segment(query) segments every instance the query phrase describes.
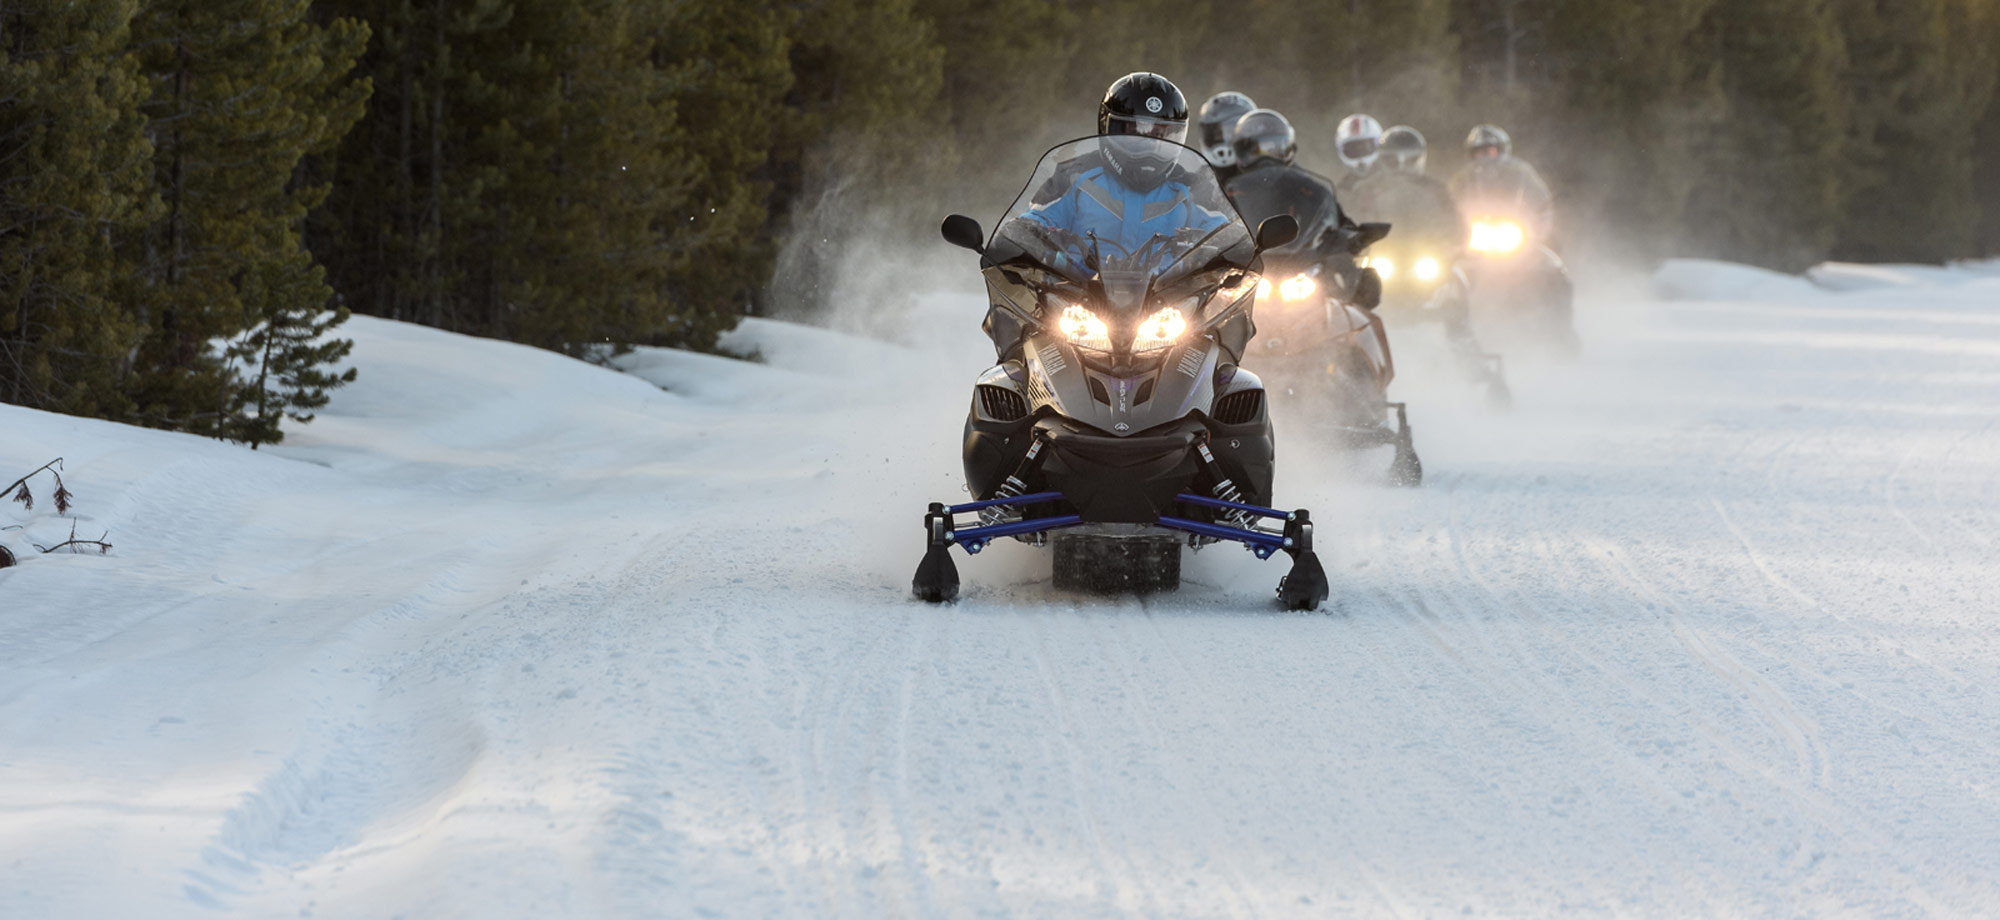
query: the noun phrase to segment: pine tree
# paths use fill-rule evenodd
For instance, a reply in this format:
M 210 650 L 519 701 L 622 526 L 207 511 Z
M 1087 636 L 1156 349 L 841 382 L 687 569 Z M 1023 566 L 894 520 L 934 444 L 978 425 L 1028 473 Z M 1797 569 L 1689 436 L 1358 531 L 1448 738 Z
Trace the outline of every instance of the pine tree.
M 1688 50 L 1713 62 L 1727 109 L 1701 130 L 1702 141 L 1693 152 L 1697 178 L 1683 219 L 1686 252 L 1798 271 L 1825 258 L 1838 232 L 1842 202 L 1840 169 L 1847 111 L 1839 79 L 1844 53 L 1838 24 L 1827 0 L 1737 0 L 1712 7 Z
M 148 149 L 138 105 L 146 91 L 128 47 L 133 0 L 29 0 L 0 6 L 0 400 L 39 408 L 93 415 L 120 415 L 127 404 L 119 385 L 127 353 L 138 338 L 138 328 L 120 306 L 126 294 L 110 237 L 147 220 L 156 204 L 149 185 Z
M 293 328 L 314 323 L 333 294 L 302 253 L 298 238 L 305 215 L 326 190 L 294 181 L 304 158 L 328 150 L 359 117 L 369 86 L 346 78 L 367 37 L 366 28 L 346 19 L 322 27 L 307 20 L 308 0 L 154 0 L 135 23 L 135 35 L 153 91 L 145 107 L 155 145 L 154 174 L 166 211 L 149 231 L 130 242 L 130 252 L 146 283 L 138 302 L 147 330 L 126 385 L 138 404 L 133 421 L 224 437 L 244 431 L 275 439 L 275 419 L 244 419 L 239 415 L 251 400 L 223 342 L 260 327 Z
M 654 62 L 666 75 L 681 140 L 673 153 L 693 168 L 685 196 L 663 212 L 666 253 L 672 260 L 665 279 L 665 295 L 673 311 L 665 324 L 646 340 L 651 344 L 706 348 L 735 324 L 770 279 L 776 250 L 771 211 L 773 180 L 769 164 L 785 114 L 782 102 L 792 86 L 788 39 L 780 12 L 760 5 L 738 7 L 726 3 L 698 2 L 674 8 L 655 34 Z
M 361 311 L 581 353 L 607 341 L 707 346 L 732 324 L 770 273 L 770 177 L 763 172 L 783 121 L 781 101 L 790 81 L 782 11 L 706 0 L 667 5 L 549 0 L 477 0 L 462 10 L 404 0 L 341 0 L 334 7 L 380 24 L 383 40 L 361 65 L 381 89 L 360 127 L 331 163 L 337 187 L 310 240 L 339 287 Z
M 912 0 L 829 0 L 806 7 L 787 25 L 791 81 L 772 154 L 763 172 L 773 178 L 770 215 L 773 234 L 785 240 L 767 299 L 785 311 L 815 313 L 841 293 L 834 289 L 857 259 L 881 260 L 883 250 L 899 250 L 916 236 L 927 240 L 937 216 L 911 194 L 954 174 L 937 169 L 950 143 L 942 98 L 942 54 L 934 40 L 930 21 L 918 13 Z
M 346 308 L 320 309 L 308 306 L 324 302 L 326 288 L 323 269 L 313 264 L 309 253 L 294 244 L 288 258 L 265 257 L 243 277 L 241 289 L 246 302 L 265 305 L 259 323 L 230 343 L 225 356 L 238 378 L 220 435 L 252 446 L 282 441 L 281 422 L 286 418 L 310 423 L 313 411 L 329 403 L 331 390 L 356 378 L 355 368 L 336 371 L 331 368 L 352 353 L 353 341 L 331 338 L 332 331 L 350 317 Z
M 1850 63 L 1843 78 L 1852 113 L 1843 172 L 1850 186 L 1836 252 L 1841 258 L 1860 261 L 1936 260 L 1971 254 L 1979 217 L 1973 186 L 1975 118 L 1992 92 L 1992 64 L 1984 62 L 1972 26 L 1980 4 L 1964 0 L 1838 0 L 1835 7 L 1844 30 Z

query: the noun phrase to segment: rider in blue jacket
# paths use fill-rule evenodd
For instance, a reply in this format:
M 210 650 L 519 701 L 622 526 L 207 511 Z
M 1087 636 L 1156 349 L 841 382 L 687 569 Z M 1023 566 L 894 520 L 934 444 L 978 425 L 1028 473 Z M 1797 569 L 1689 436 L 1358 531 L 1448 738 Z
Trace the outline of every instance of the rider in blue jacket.
M 1098 132 L 1102 139 L 1097 156 L 1083 158 L 1055 176 L 1048 191 L 1060 193 L 1023 213 L 1021 217 L 1087 239 L 1094 235 L 1105 255 L 1125 256 L 1141 248 L 1157 236 L 1173 237 L 1183 230 L 1210 231 L 1227 224 L 1227 218 L 1190 200 L 1188 184 L 1177 163 L 1177 149 L 1153 139 L 1182 143 L 1186 139 L 1188 112 L 1185 98 L 1173 83 L 1160 75 L 1141 72 L 1124 76 L 1110 86 L 1100 106 Z

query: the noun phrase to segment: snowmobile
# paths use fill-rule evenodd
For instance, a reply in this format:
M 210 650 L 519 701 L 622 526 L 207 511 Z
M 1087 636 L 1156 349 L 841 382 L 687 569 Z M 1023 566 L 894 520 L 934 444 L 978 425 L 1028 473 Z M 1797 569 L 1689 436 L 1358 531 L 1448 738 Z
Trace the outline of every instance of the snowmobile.
M 1296 167 L 1273 168 L 1245 173 L 1232 181 L 1228 194 L 1245 215 L 1293 215 L 1303 230 L 1291 243 L 1263 252 L 1265 278 L 1258 283 L 1257 300 L 1261 335 L 1248 362 L 1268 373 L 1283 395 L 1300 402 L 1308 417 L 1323 420 L 1319 428 L 1342 446 L 1358 449 L 1389 445 L 1395 449 L 1388 476 L 1392 484 L 1413 487 L 1422 484 L 1422 464 L 1414 448 L 1406 404 L 1388 400 L 1388 388 L 1396 372 L 1387 329 L 1375 312 L 1382 295 L 1382 280 L 1376 271 L 1358 265 L 1361 255 L 1390 235 L 1389 223 L 1344 223 L 1330 183 Z
M 1470 307 L 1475 325 L 1489 337 L 1548 347 L 1571 356 L 1581 350 L 1574 324 L 1573 287 L 1562 258 L 1540 241 L 1543 235 L 1531 217 L 1503 203 L 1468 202 L 1463 206 L 1471 225 L 1469 248 Z
M 1239 365 L 1255 329 L 1252 317 L 1259 252 L 1289 241 L 1298 229 L 1290 218 L 1264 222 L 1254 235 L 1228 201 L 1200 152 L 1163 139 L 1122 135 L 1074 140 L 1050 150 L 989 241 L 975 220 L 954 214 L 941 225 L 945 240 L 978 253 L 990 300 L 984 328 L 1000 361 L 976 380 L 964 430 L 963 463 L 971 503 L 932 503 L 924 519 L 927 549 L 913 580 L 913 594 L 929 603 L 952 600 L 960 590 L 952 545 L 974 555 L 1002 537 L 1052 548 L 1054 584 L 1064 590 L 1150 592 L 1178 588 L 1182 550 L 1226 541 L 1243 545 L 1262 560 L 1283 552 L 1293 563 L 1276 590 L 1284 609 L 1313 610 L 1329 595 L 1328 579 L 1314 551 L 1311 514 L 1270 508 L 1275 443 L 1262 382 Z M 1045 197 L 1058 175 L 1077 175 L 1110 143 L 1164 162 L 1191 223 L 1132 245 L 1050 224 Z
M 1468 327 L 1470 281 L 1458 255 L 1462 247 L 1450 240 L 1398 234 L 1397 238 L 1373 245 L 1358 264 L 1374 270 L 1381 282 L 1382 300 L 1375 313 L 1392 326 L 1406 329 L 1431 321 L 1444 325 L 1455 358 L 1467 377 L 1486 388 L 1488 403 L 1497 410 L 1511 407 L 1511 391 L 1506 381 L 1503 356 L 1482 350 Z

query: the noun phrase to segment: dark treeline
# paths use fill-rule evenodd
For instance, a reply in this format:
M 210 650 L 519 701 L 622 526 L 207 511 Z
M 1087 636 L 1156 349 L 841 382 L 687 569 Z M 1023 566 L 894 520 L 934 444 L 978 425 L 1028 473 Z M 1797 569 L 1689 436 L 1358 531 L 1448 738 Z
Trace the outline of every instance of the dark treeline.
M 1298 125 L 1306 165 L 1332 173 L 1332 126 L 1350 110 L 1418 127 L 1433 140 L 1433 170 L 1454 168 L 1460 139 L 1475 122 L 1500 122 L 1557 186 L 1565 223 L 1641 258 L 1703 254 L 1793 270 L 1823 259 L 1940 261 L 2000 251 L 2000 12 L 1991 0 L 1374 0 L 927 0 L 680 0 L 5 0 L 0 22 L 0 400 L 259 443 L 277 439 L 279 419 L 323 405 L 347 346 L 327 334 L 352 310 L 589 355 L 602 342 L 708 346 L 745 311 L 809 310 L 875 250 L 929 237 L 944 209 L 991 217 L 1045 146 L 1090 131 L 1101 88 L 1127 70 L 1154 69 L 1177 79 L 1194 104 L 1220 89 L 1244 90 Z

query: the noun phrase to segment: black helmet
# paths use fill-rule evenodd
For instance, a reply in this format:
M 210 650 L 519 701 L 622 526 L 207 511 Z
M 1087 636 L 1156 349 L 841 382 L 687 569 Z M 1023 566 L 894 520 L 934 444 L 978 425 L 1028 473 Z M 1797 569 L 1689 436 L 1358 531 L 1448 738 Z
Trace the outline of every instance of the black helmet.
M 1234 145 L 1238 167 L 1247 169 L 1265 162 L 1289 164 L 1295 159 L 1297 150 L 1296 133 L 1286 118 L 1275 110 L 1258 109 L 1244 115 L 1236 124 Z
M 1241 117 L 1257 108 L 1253 100 L 1243 93 L 1230 91 L 1217 94 L 1211 98 L 1200 108 L 1199 119 L 1201 149 L 1214 167 L 1232 167 L 1236 161 L 1233 144 L 1235 124 Z
M 1427 141 L 1420 132 L 1410 126 L 1397 126 L 1391 128 L 1384 134 L 1381 145 L 1381 156 L 1391 169 L 1407 173 L 1422 174 L 1426 171 L 1427 155 Z
M 1177 156 L 1171 147 L 1141 138 L 1156 138 L 1180 144 L 1186 141 L 1188 113 L 1185 97 L 1172 82 L 1157 74 L 1137 71 L 1118 79 L 1107 90 L 1099 107 L 1098 134 L 1106 138 L 1102 146 L 1108 168 L 1121 183 L 1138 192 L 1149 192 L 1165 179 Z

